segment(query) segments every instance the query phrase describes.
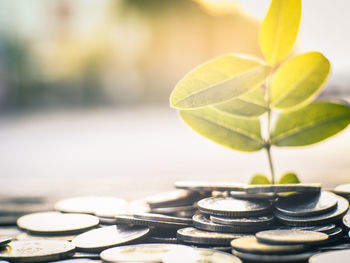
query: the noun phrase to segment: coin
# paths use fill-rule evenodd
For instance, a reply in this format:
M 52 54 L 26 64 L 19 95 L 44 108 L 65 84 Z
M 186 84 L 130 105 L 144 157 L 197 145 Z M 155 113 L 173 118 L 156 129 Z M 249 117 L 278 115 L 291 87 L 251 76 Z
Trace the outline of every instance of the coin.
M 116 222 L 115 218 L 103 217 L 99 217 L 99 221 L 100 225 L 115 225 L 116 223 Z
M 331 262 L 342 263 L 347 263 L 349 262 L 350 254 L 350 249 L 345 249 L 347 250 L 336 251 L 320 253 L 312 256 L 309 260 L 310 263 L 327 263 Z
M 87 259 L 65 259 L 67 260 L 62 260 L 51 262 L 54 263 L 101 263 L 103 262 L 99 260 Z
M 139 244 L 137 245 L 129 245 L 120 247 L 116 247 L 105 250 L 100 254 L 101 260 L 108 262 L 141 262 L 164 263 L 163 258 L 169 251 L 174 250 L 179 252 L 184 251 L 190 248 L 183 245 L 171 244 Z
M 275 213 L 276 218 L 277 218 L 282 222 L 287 225 L 300 226 L 321 225 L 331 223 L 343 217 L 348 210 L 349 206 L 349 202 L 344 198 L 339 196 L 337 196 L 338 202 L 337 200 L 337 205 L 336 209 L 325 214 L 313 216 L 303 217 L 295 217 L 287 216 L 278 212 Z
M 52 236 L 46 235 L 38 235 L 27 233 L 22 233 L 16 236 L 17 241 L 18 240 L 63 240 L 70 241 L 74 239 L 76 235 L 56 235 Z
M 145 237 L 149 234 L 150 230 L 148 227 L 142 227 L 134 226 L 136 227 L 122 226 L 109 226 L 106 227 L 95 229 L 89 231 L 81 234 L 74 238 L 72 242 L 76 246 L 77 250 L 81 251 L 90 252 L 100 252 L 105 249 L 115 246 L 129 243 L 132 241 L 136 241 L 141 239 Z
M 332 232 L 328 233 L 329 239 L 338 237 L 338 236 L 342 234 L 342 228 L 340 227 L 336 227 Z
M 14 239 L 10 236 L 0 236 L 0 246 L 1 246 L 5 245 L 13 240 Z
M 0 212 L 0 216 L 21 216 L 26 214 L 38 212 L 42 212 L 52 210 L 53 206 L 51 203 L 34 203 L 36 204 L 28 203 L 2 203 L 1 206 Z
M 192 224 L 192 219 L 179 217 L 168 216 L 160 214 L 150 213 L 137 213 L 132 215 L 136 218 L 148 220 L 155 220 L 167 222 L 181 223 L 185 223 Z
M 336 227 L 336 225 L 334 224 L 329 224 L 329 225 L 311 226 L 280 226 L 274 229 L 279 230 L 298 230 L 315 231 L 320 232 L 328 234 L 332 232 Z
M 189 228 L 183 228 L 178 230 L 177 233 L 177 238 L 182 241 L 186 243 L 196 244 L 201 245 L 229 245 L 232 239 L 233 240 L 234 239 L 249 236 L 244 234 L 229 233 L 225 233 L 213 232 L 205 231 L 191 227 L 187 227 Z
M 74 245 L 67 241 L 41 240 L 35 241 L 14 241 L 5 246 L 4 249 L 0 250 L 0 259 L 8 260 L 12 262 L 41 262 L 52 261 L 67 258 L 73 255 L 75 250 Z
M 260 254 L 250 253 L 239 251 L 233 249 L 231 254 L 233 254 L 247 262 L 265 262 L 269 263 L 274 262 L 280 263 L 281 262 L 306 262 L 310 257 L 316 253 L 317 252 L 305 252 L 301 253 L 285 254 L 281 255 L 277 254 L 270 254 L 272 255 L 266 254 Z
M 179 242 L 177 238 L 175 237 L 156 237 L 150 236 L 146 241 L 146 243 L 156 243 L 173 244 L 179 244 Z
M 186 190 L 175 190 L 173 191 L 167 192 L 154 195 L 147 198 L 146 197 L 146 202 L 148 203 L 151 208 L 167 207 L 174 206 L 178 206 L 191 205 L 195 202 L 202 198 L 201 194 L 197 192 Z
M 16 225 L 16 222 L 19 216 L 17 215 L 0 215 L 0 226 L 11 226 Z
M 347 229 L 350 229 L 350 214 L 345 215 L 342 220 L 342 221 L 344 225 Z
M 72 257 L 72 258 L 77 259 L 100 259 L 99 253 L 95 253 L 81 252 L 75 252 L 73 256 Z
M 227 225 L 244 226 L 266 226 L 271 225 L 274 221 L 274 216 L 272 215 L 264 215 L 266 216 L 252 217 L 232 218 L 226 217 L 210 216 L 210 220 L 215 223 Z
M 339 195 L 343 194 L 350 195 L 350 184 L 343 184 L 341 185 L 340 185 L 336 187 L 335 186 L 334 192 L 337 194 L 341 194 Z
M 121 214 L 126 212 L 127 207 L 128 203 L 123 199 L 113 197 L 95 196 L 86 196 L 82 197 L 77 197 L 65 199 L 56 202 L 55 206 L 55 210 L 62 212 L 73 213 L 82 213 L 103 215 L 107 218 L 106 214 L 113 214 L 113 217 L 117 213 Z
M 332 210 L 336 207 L 337 203 L 337 196 L 334 194 L 326 191 L 322 191 L 318 194 L 295 194 L 287 197 L 279 198 L 275 205 L 275 207 L 280 213 L 291 216 L 307 216 L 318 215 L 323 214 Z
M 183 251 L 181 250 L 170 250 L 163 258 L 163 263 L 176 263 L 180 262 L 193 263 L 203 262 L 218 263 L 243 263 L 240 259 L 230 254 L 218 251 L 212 249 L 200 248 L 192 248 L 184 251 L 186 253 L 178 253 Z
M 195 227 L 202 230 L 215 232 L 232 233 L 254 233 L 265 229 L 265 227 L 258 227 L 244 226 L 246 227 L 240 226 L 230 225 L 218 224 L 211 221 L 210 220 L 208 215 L 200 214 L 193 216 L 193 223 Z
M 233 217 L 237 217 L 256 216 L 266 214 L 271 211 L 271 205 L 269 201 L 265 200 L 246 200 L 238 199 L 231 197 L 211 197 L 200 200 L 198 203 L 198 207 L 201 212 L 212 215 Z
M 314 231 L 294 230 L 267 230 L 259 232 L 255 235 L 259 242 L 270 244 L 284 245 L 293 244 L 308 244 L 319 243 L 328 239 L 328 235 L 324 233 Z
M 229 193 L 229 197 L 230 196 L 241 199 L 266 199 L 270 200 L 275 198 L 275 194 L 273 193 L 269 193 L 247 194 L 246 192 L 234 191 L 230 191 Z
M 21 231 L 16 227 L 0 227 L 0 236 L 12 236 L 14 237 L 23 232 Z
M 197 209 L 195 206 L 191 205 L 189 206 L 180 206 L 168 207 L 156 208 L 150 209 L 150 212 L 155 213 L 169 215 L 177 216 L 176 215 L 180 216 L 181 214 L 184 215 L 192 215 L 189 217 L 193 216 L 193 215 Z
M 97 226 L 99 222 L 98 218 L 94 216 L 85 214 L 68 214 L 57 212 L 43 212 L 41 213 L 35 213 L 23 216 L 18 219 L 17 223 L 19 227 L 28 231 L 35 234 L 49 234 L 53 235 L 55 234 L 66 235 L 75 234 L 92 228 Z
M 243 252 L 255 253 L 260 254 L 288 254 L 293 253 L 300 252 L 306 249 L 305 245 L 300 244 L 292 245 L 276 245 L 260 243 L 257 239 L 257 238 L 253 236 L 251 237 L 246 237 L 235 239 L 231 241 L 231 246 L 236 250 Z
M 151 219 L 142 219 L 138 218 L 133 215 L 119 215 L 114 218 L 116 218 L 116 222 L 117 224 L 126 225 L 135 225 L 153 227 L 166 228 L 177 229 L 190 226 L 193 224 L 191 223 L 186 223 L 184 222 L 178 223 L 170 221 L 163 221 Z
M 245 192 L 248 194 L 254 194 L 271 193 L 302 192 L 308 192 L 306 193 L 315 192 L 319 192 L 321 188 L 321 185 L 317 183 L 314 183 L 310 184 L 284 184 L 264 185 L 247 185 Z

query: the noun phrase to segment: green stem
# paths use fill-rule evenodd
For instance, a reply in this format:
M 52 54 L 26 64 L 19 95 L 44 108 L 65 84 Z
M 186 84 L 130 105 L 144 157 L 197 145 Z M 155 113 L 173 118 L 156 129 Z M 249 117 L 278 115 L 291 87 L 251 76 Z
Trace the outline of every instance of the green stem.
M 271 176 L 271 183 L 274 184 L 275 184 L 275 176 L 273 163 L 272 159 L 271 150 L 271 148 L 269 144 L 266 148 L 266 150 L 268 158 L 270 170 Z
M 269 87 L 269 77 L 266 81 L 265 86 L 265 93 L 267 104 L 267 135 L 266 146 L 265 146 L 268 158 L 270 170 L 271 179 L 271 183 L 274 184 L 275 184 L 275 174 L 274 169 L 271 152 L 271 145 L 270 141 L 271 131 L 271 108 L 270 104 Z

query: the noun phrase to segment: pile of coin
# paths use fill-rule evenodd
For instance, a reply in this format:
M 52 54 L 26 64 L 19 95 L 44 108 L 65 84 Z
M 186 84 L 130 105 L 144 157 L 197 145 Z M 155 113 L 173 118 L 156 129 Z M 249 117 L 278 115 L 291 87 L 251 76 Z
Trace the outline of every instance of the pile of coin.
M 350 227 L 350 216 L 347 212 L 349 207 L 350 185 L 340 186 L 331 191 L 323 191 L 319 184 L 259 185 L 251 185 L 228 182 L 187 182 L 175 182 L 176 190 L 159 194 L 140 200 L 128 202 L 120 198 L 95 196 L 68 198 L 53 203 L 44 198 L 12 198 L 0 199 L 0 263 L 9 262 L 149 262 L 221 262 L 225 263 L 254 262 L 325 262 L 333 256 L 336 262 L 347 262 L 350 251 L 349 231 Z M 4 220 L 7 216 L 10 220 Z

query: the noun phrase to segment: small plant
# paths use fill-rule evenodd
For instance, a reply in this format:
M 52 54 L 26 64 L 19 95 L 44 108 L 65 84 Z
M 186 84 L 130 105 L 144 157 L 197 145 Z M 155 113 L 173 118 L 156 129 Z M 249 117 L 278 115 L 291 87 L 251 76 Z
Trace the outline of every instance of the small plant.
M 339 102 L 321 101 L 314 101 L 327 79 L 330 69 L 330 64 L 327 58 L 319 52 L 312 51 L 292 57 L 289 56 L 297 35 L 301 17 L 301 0 L 272 0 L 268 11 L 261 25 L 259 42 L 265 61 L 251 57 L 239 55 L 224 55 L 199 66 L 189 73 L 177 84 L 170 97 L 170 105 L 179 110 L 181 118 L 196 132 L 222 145 L 238 151 L 251 152 L 262 150 L 266 151 L 271 174 L 271 181 L 262 175 L 256 175 L 251 183 L 275 183 L 274 167 L 271 152 L 272 146 L 283 147 L 293 147 L 309 145 L 322 141 L 346 128 L 350 122 L 350 107 Z M 295 183 L 300 182 L 294 173 L 288 173 L 283 176 L 279 183 Z M 261 122 L 265 119 L 267 128 L 262 137 Z

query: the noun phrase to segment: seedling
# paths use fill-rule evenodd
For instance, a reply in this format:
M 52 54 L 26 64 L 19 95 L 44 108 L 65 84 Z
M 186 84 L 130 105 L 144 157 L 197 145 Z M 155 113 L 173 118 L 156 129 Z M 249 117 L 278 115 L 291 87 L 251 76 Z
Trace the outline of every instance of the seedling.
M 232 54 L 219 57 L 199 66 L 189 73 L 177 84 L 170 97 L 170 105 L 178 110 L 181 117 L 193 130 L 217 143 L 232 149 L 244 152 L 266 151 L 271 175 L 271 181 L 262 175 L 256 175 L 251 183 L 275 183 L 274 167 L 271 152 L 271 147 L 294 147 L 310 145 L 322 141 L 346 128 L 350 122 L 350 107 L 342 103 L 323 100 L 315 100 L 325 83 L 330 71 L 330 64 L 328 60 L 322 53 L 314 51 L 292 56 L 290 54 L 297 36 L 301 17 L 301 0 L 272 0 L 268 11 L 261 25 L 259 43 L 264 57 L 264 61 L 248 56 Z M 288 173 L 281 179 L 279 183 L 287 183 L 300 182 L 294 173 Z M 262 137 L 261 123 L 265 118 L 267 129 Z

